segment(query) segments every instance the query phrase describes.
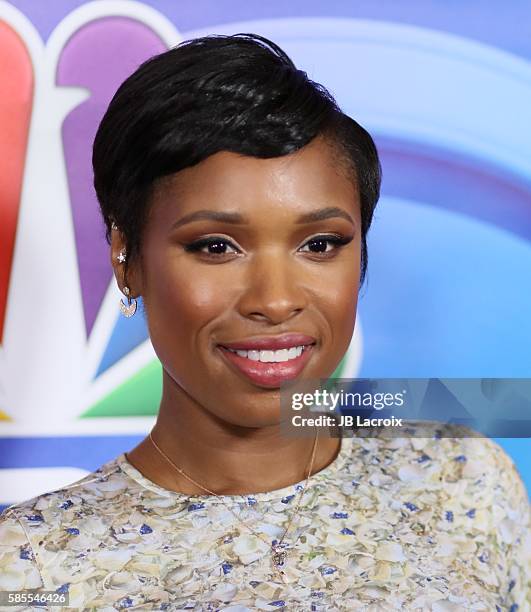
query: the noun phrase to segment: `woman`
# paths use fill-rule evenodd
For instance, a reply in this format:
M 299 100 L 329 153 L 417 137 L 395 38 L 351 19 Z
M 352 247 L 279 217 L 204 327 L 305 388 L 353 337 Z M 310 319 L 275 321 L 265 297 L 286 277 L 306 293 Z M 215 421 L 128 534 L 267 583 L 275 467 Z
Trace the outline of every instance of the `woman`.
M 281 383 L 330 377 L 348 348 L 355 325 L 358 290 L 364 280 L 367 261 L 366 237 L 380 190 L 380 167 L 374 142 L 364 129 L 341 111 L 325 88 L 309 80 L 274 43 L 254 34 L 191 39 L 143 64 L 117 91 L 99 127 L 93 150 L 94 182 L 106 227 L 116 281 L 128 300 L 120 305 L 125 316 L 133 316 L 141 295 L 151 341 L 163 367 L 163 393 L 155 429 L 138 445 L 74 484 L 7 508 L 1 519 L 0 578 L 3 590 L 38 587 L 69 594 L 69 606 L 82 609 L 307 610 L 529 610 L 529 506 L 522 482 L 511 459 L 492 440 L 465 438 L 385 438 L 381 436 L 281 435 L 279 404 Z

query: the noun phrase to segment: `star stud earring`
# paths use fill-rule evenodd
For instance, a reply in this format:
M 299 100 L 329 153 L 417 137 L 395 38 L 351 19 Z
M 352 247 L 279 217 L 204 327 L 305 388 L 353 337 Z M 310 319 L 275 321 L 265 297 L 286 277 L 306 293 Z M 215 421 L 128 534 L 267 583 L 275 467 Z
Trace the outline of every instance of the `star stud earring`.
M 121 298 L 120 303 L 120 307 L 122 314 L 126 317 L 130 317 L 134 315 L 136 311 L 137 307 L 137 301 L 135 298 L 131 298 L 130 293 L 130 288 L 124 285 L 123 292 L 126 296 L 128 300 L 128 304 L 125 304 Z M 126 260 L 126 254 L 125 249 L 122 249 L 119 254 L 116 258 L 121 264 Z M 112 229 L 117 229 L 116 223 L 112 223 Z

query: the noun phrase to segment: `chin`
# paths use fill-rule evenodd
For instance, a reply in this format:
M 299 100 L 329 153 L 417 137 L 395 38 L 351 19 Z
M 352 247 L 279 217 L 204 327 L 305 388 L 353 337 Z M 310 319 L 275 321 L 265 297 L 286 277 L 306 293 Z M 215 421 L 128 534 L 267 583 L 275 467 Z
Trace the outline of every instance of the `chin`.
M 236 413 L 218 415 L 218 417 L 227 423 L 236 426 L 250 428 L 261 428 L 279 425 L 281 421 L 280 409 L 277 407 L 266 409 L 257 407 L 253 409 L 248 409 L 244 412 L 240 410 Z

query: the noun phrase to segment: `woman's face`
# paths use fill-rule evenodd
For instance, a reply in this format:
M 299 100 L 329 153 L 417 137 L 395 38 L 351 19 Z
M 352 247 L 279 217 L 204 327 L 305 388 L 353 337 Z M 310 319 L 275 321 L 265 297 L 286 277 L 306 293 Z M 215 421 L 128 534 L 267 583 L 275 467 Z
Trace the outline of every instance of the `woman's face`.
M 144 236 L 142 274 L 136 267 L 128 279 L 133 294 L 143 296 L 151 342 L 168 378 L 190 398 L 221 420 L 246 427 L 260 427 L 280 423 L 280 383 L 285 380 L 325 378 L 332 374 L 347 349 L 354 330 L 360 274 L 360 202 L 355 184 L 328 144 L 320 136 L 292 155 L 269 159 L 258 159 L 224 151 L 157 183 Z M 291 333 L 304 334 L 312 339 L 288 339 L 289 346 L 315 342 L 296 358 L 297 351 L 279 354 L 259 353 L 256 347 L 244 357 L 221 348 L 230 343 L 254 344 L 250 341 Z M 289 360 L 278 364 L 259 360 L 289 356 Z

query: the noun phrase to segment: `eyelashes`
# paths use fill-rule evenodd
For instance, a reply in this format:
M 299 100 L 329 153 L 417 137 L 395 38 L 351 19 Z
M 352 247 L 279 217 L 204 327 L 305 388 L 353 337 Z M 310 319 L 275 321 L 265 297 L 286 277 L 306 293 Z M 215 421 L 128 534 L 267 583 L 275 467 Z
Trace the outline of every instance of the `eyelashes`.
M 201 250 L 206 246 L 217 248 L 225 244 L 231 244 L 229 240 L 225 238 L 219 237 L 211 237 L 209 238 L 200 239 L 198 240 L 184 245 L 184 249 L 188 252 L 202 252 Z M 213 253 L 203 253 L 209 255 L 224 255 L 228 253 Z
M 353 236 L 327 235 L 321 235 L 313 238 L 306 242 L 304 246 L 311 244 L 317 244 L 321 246 L 328 242 L 334 245 L 333 251 L 337 250 L 341 247 L 349 243 L 353 240 Z M 315 253 L 327 253 L 332 251 L 326 251 L 326 246 L 324 251 L 320 250 L 316 251 L 308 251 Z
M 219 236 L 206 237 L 184 245 L 185 251 L 192 253 L 198 253 L 212 259 L 218 259 L 233 253 L 224 251 L 225 246 L 230 244 L 237 254 L 239 250 L 233 245 L 229 239 Z M 317 250 L 303 251 L 308 252 L 323 258 L 328 258 L 335 255 L 341 248 L 349 243 L 353 240 L 354 236 L 348 236 L 333 234 L 322 234 L 314 237 L 308 240 L 301 249 L 309 245 L 317 246 Z M 206 247 L 214 249 L 214 252 L 207 252 L 202 250 Z M 329 251 L 327 243 L 331 243 L 334 247 Z

